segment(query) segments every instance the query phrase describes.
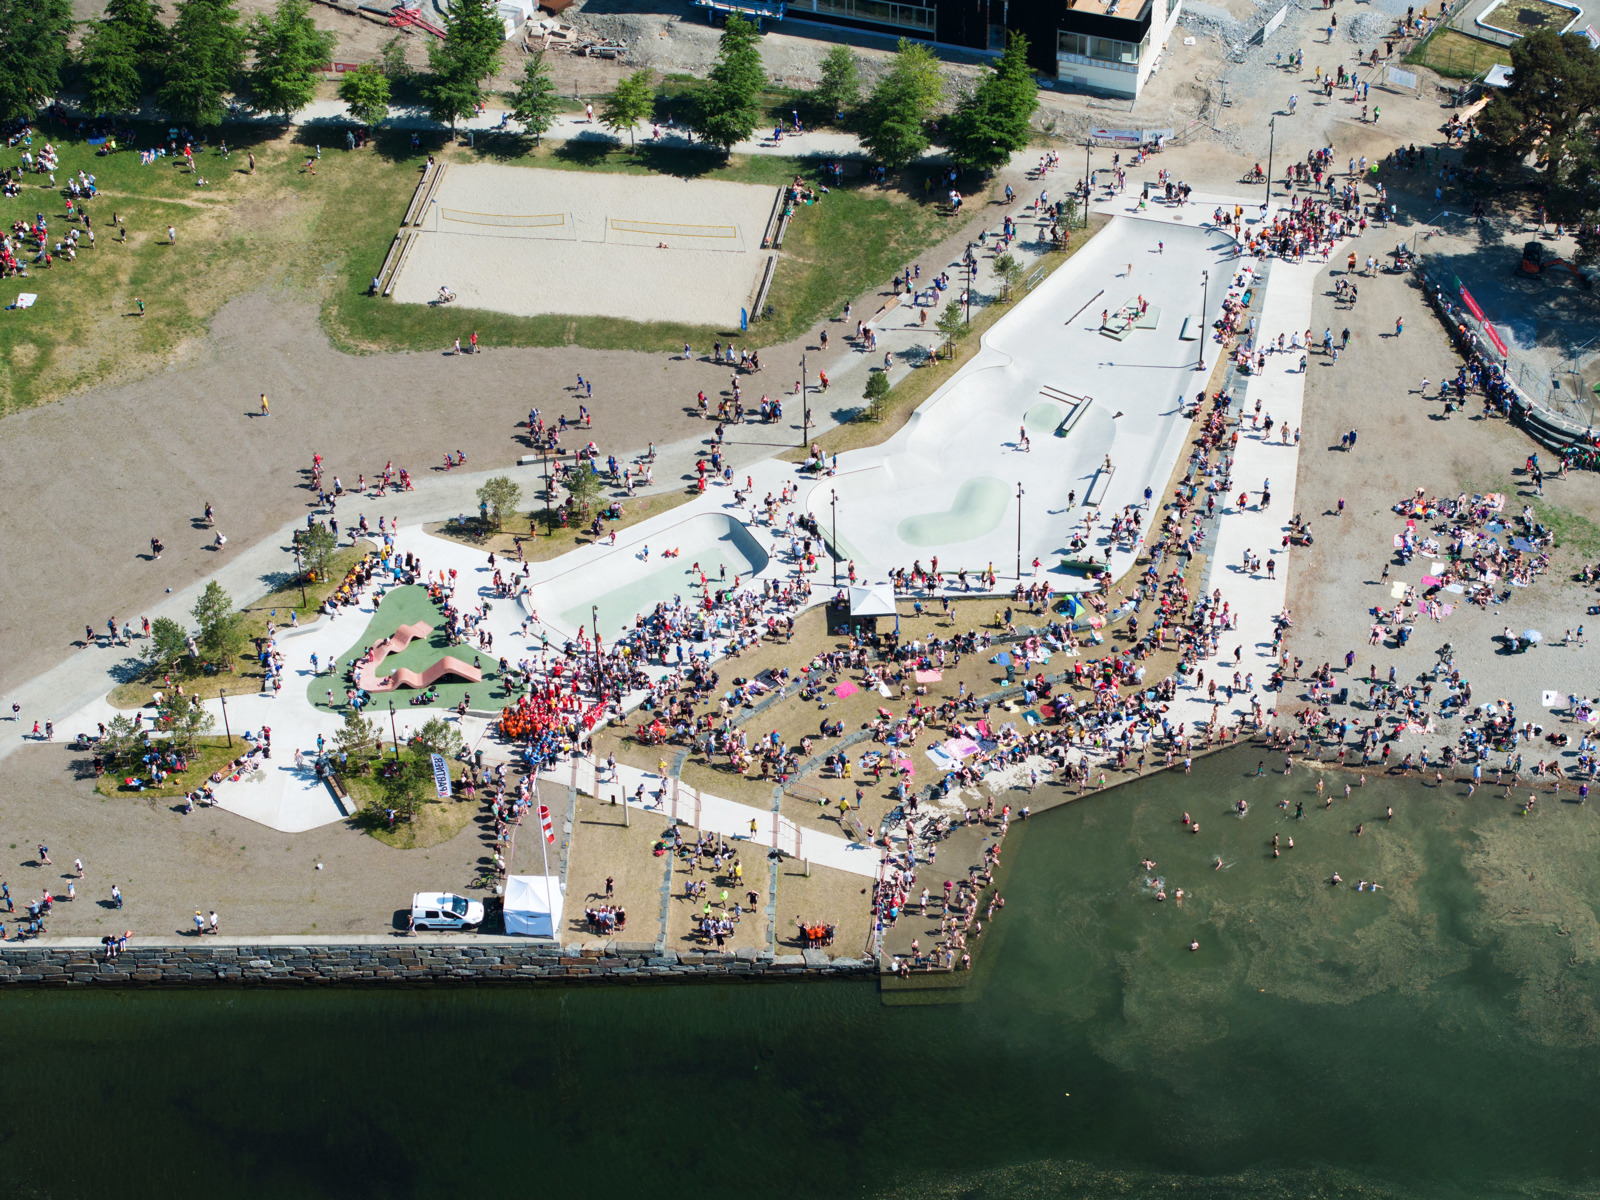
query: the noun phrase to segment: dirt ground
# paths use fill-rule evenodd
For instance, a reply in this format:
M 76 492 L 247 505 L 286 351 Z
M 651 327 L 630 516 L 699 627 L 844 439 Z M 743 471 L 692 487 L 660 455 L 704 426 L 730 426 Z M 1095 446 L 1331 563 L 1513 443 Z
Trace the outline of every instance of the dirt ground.
M 492 832 L 473 820 L 449 843 L 422 850 L 400 852 L 336 823 L 304 834 L 281 834 L 220 809 L 199 809 L 186 816 L 172 799 L 96 795 L 93 776 L 76 778 L 77 754 L 58 744 L 30 746 L 0 761 L 0 874 L 20 906 L 46 888 L 64 895 L 75 858 L 82 858 L 86 869 L 75 902 L 58 902 L 47 925 L 50 936 L 94 937 L 131 928 L 146 937 L 190 933 L 189 917 L 195 909 L 218 912 L 225 935 L 302 935 L 373 934 L 403 930 L 414 891 L 466 890 L 479 868 L 492 860 Z M 116 910 L 109 899 L 113 883 L 121 887 L 125 908 Z M 41 866 L 36 855 L 39 844 L 47 845 L 54 866 Z

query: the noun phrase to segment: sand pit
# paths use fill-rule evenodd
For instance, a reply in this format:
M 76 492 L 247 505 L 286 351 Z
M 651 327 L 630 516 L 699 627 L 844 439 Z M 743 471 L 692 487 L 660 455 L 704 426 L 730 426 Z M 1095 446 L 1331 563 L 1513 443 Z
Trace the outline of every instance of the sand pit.
M 768 255 L 760 242 L 777 197 L 777 188 L 742 184 L 524 168 L 491 164 L 455 165 L 446 173 L 392 295 L 400 303 L 429 303 L 443 285 L 453 289 L 460 305 L 522 315 L 553 313 L 730 326 L 752 302 Z

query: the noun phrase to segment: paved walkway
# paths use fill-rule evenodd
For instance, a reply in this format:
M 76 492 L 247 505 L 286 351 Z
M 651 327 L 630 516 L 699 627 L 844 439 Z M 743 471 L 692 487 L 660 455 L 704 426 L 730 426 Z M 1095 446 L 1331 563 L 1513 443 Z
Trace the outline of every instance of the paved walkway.
M 1203 668 L 1216 664 L 1210 676 L 1219 681 L 1219 720 L 1227 724 L 1252 711 L 1251 698 L 1262 696 L 1277 659 L 1273 649 L 1276 620 L 1286 609 L 1290 555 L 1283 542 L 1295 505 L 1299 442 L 1284 445 L 1276 440 L 1279 424 L 1298 431 L 1302 424 L 1305 376 L 1299 369 L 1300 353 L 1269 354 L 1265 373 L 1243 377 L 1243 396 L 1236 395 L 1233 411 L 1242 417 L 1240 440 L 1233 457 L 1232 482 L 1207 550 L 1210 555 L 1204 591 L 1219 590 L 1235 619 L 1235 627 L 1219 638 L 1219 654 L 1196 665 Z M 1258 323 L 1258 345 L 1274 344 L 1278 335 L 1306 334 L 1311 327 L 1314 288 L 1327 263 L 1315 258 L 1297 263 L 1272 261 Z M 1262 219 L 1260 200 L 1196 192 L 1185 207 L 1170 209 L 1154 201 L 1139 211 L 1139 193 L 1130 186 L 1129 192 L 1100 202 L 1097 209 L 1152 221 L 1208 224 L 1216 208 L 1241 204 L 1251 225 Z M 1204 686 L 1182 686 L 1167 715 L 1174 727 L 1183 722 L 1193 731 L 1210 723 L 1213 704 Z M 1272 443 L 1249 426 L 1257 399 L 1276 422 Z M 1252 687 L 1227 698 L 1220 681 L 1235 670 L 1253 676 Z M 1275 579 L 1242 568 L 1247 549 L 1263 560 L 1276 559 Z M 1270 479 L 1272 502 L 1268 510 L 1260 507 L 1261 489 Z M 1254 502 L 1240 509 L 1234 504 L 1241 490 Z M 1255 260 L 1242 256 L 1238 266 L 1260 267 Z M 1221 350 L 1208 336 L 1208 356 Z M 1263 698 L 1264 711 L 1271 712 L 1271 696 Z
M 700 791 L 662 774 L 619 764 L 614 772 L 587 755 L 540 772 L 539 779 L 570 787 L 603 800 L 612 798 L 648 814 L 681 820 L 694 828 L 778 850 L 797 859 L 866 877 L 876 876 L 880 856 L 868 845 L 799 826 L 776 811 L 759 809 Z M 644 790 L 642 800 L 636 798 L 641 784 Z

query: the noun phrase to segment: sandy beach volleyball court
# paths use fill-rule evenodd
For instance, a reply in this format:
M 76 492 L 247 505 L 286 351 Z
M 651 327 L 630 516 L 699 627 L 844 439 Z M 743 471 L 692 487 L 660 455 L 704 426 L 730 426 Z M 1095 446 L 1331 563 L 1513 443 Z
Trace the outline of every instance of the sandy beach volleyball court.
M 774 187 L 641 176 L 533 169 L 491 164 L 454 164 L 444 178 L 393 294 L 400 303 L 428 303 L 443 285 L 453 289 L 461 305 L 521 315 L 555 313 L 730 326 L 753 298 L 765 260 L 760 241 L 778 193 Z

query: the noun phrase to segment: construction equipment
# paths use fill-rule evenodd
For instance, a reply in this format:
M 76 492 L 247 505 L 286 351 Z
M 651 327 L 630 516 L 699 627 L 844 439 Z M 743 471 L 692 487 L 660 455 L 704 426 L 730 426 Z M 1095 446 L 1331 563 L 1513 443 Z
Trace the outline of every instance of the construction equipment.
M 388 22 L 390 26 L 401 28 L 416 28 L 442 39 L 446 37 L 445 31 L 425 18 L 420 7 L 415 8 L 397 5 L 390 12 Z
M 1525 244 L 1519 270 L 1524 276 L 1539 277 L 1546 270 L 1552 268 L 1564 269 L 1572 274 L 1584 289 L 1593 289 L 1593 280 L 1589 274 L 1570 262 L 1553 253 L 1539 241 L 1531 241 Z

